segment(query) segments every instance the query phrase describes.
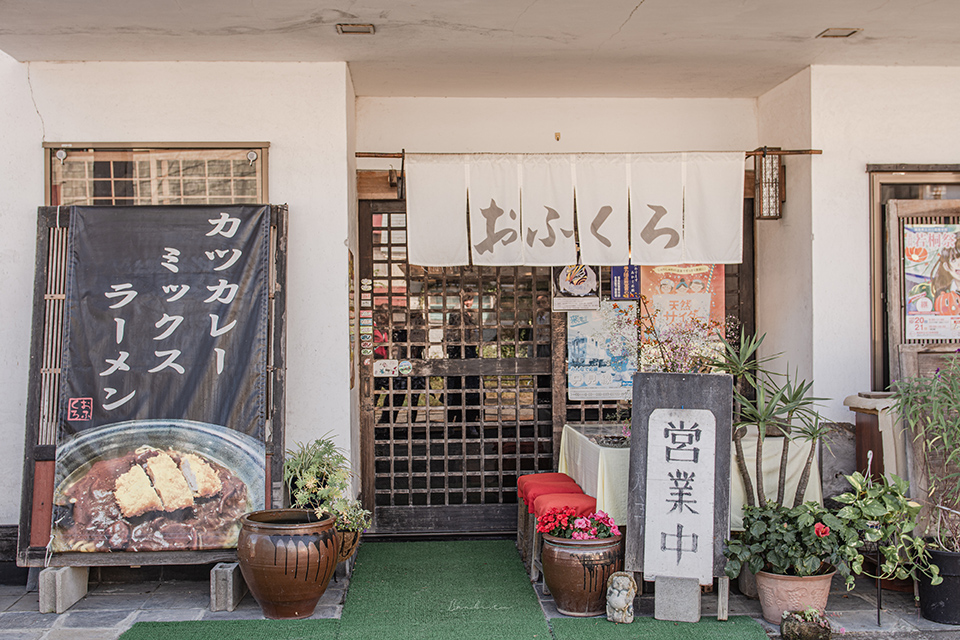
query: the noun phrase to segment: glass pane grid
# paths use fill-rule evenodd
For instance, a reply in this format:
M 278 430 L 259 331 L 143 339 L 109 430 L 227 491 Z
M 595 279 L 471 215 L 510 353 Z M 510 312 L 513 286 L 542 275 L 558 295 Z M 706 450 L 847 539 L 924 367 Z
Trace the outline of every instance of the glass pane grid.
M 248 149 L 201 149 L 176 151 L 163 150 L 129 151 L 70 151 L 62 162 L 56 158 L 51 159 L 51 205 L 109 205 L 234 204 L 264 202 L 261 154 L 251 163 L 246 157 Z
M 476 373 L 374 378 L 374 443 L 376 504 L 382 506 L 489 504 L 516 503 L 516 476 L 522 469 L 552 469 L 551 385 L 549 375 L 483 375 Z M 378 357 L 414 360 L 441 365 L 471 361 L 548 357 L 550 348 L 549 269 L 506 267 L 422 267 L 406 264 L 405 214 L 374 214 L 372 219 L 373 297 L 375 327 L 385 339 Z

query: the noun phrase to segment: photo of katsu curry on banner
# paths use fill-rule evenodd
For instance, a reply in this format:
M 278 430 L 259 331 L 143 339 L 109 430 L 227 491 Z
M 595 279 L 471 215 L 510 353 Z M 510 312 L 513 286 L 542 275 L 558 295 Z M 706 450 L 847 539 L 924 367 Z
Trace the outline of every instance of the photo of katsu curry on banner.
M 235 548 L 242 513 L 264 507 L 267 355 L 269 205 L 178 207 L 74 207 L 71 213 L 61 392 L 51 546 L 53 552 L 182 551 Z

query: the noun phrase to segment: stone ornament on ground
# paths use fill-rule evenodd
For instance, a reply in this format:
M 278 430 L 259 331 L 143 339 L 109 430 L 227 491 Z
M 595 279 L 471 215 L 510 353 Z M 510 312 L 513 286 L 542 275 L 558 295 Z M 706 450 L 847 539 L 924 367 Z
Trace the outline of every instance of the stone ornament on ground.
M 638 590 L 636 581 L 631 573 L 622 571 L 611 574 L 607 581 L 606 603 L 606 613 L 608 621 L 616 623 L 632 623 L 634 619 L 634 600 Z

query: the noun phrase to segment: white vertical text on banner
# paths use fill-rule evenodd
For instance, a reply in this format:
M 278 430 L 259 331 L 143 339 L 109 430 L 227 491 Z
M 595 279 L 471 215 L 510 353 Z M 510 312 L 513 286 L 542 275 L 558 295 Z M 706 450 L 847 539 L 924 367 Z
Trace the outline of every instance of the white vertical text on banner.
M 408 260 L 412 264 L 427 266 L 449 266 L 466 265 L 469 261 L 467 222 L 467 190 L 463 157 L 420 154 L 406 154 L 406 176 Z

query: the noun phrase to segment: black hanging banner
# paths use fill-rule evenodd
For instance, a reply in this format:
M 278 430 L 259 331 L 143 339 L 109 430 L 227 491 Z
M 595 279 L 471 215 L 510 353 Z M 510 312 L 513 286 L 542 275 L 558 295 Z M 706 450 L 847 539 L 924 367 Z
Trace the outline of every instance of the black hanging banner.
M 235 546 L 239 514 L 264 505 L 270 207 L 266 205 L 212 206 L 73 207 L 71 214 L 54 518 L 52 551 L 146 551 L 224 548 Z

